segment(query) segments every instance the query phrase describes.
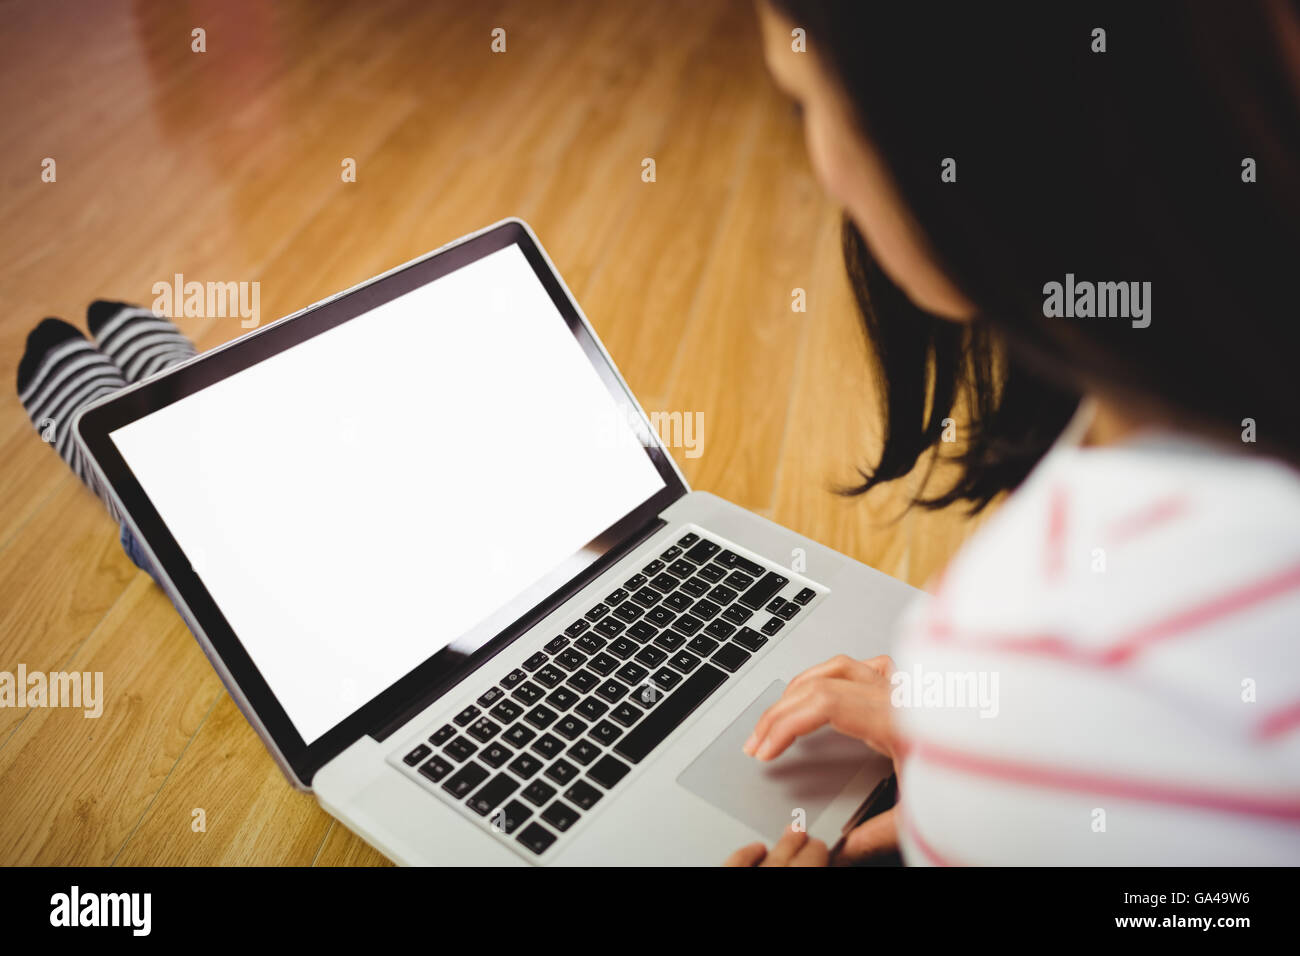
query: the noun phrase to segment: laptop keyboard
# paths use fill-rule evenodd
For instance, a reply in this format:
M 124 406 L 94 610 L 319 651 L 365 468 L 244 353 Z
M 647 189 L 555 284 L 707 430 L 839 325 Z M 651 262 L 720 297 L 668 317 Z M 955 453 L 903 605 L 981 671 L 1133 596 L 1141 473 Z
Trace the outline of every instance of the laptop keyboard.
M 790 572 L 745 556 L 692 530 L 476 697 L 476 701 L 438 724 L 416 745 L 394 755 L 394 762 L 442 798 L 454 803 L 535 862 L 547 854 L 697 709 L 824 592 L 790 579 Z

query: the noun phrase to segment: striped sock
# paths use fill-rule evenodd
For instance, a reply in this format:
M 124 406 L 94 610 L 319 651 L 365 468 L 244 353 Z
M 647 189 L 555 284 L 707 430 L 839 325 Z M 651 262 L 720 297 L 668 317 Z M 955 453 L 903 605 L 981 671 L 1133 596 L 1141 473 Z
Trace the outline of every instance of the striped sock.
M 170 320 L 149 310 L 119 302 L 97 300 L 89 306 L 87 315 L 88 325 L 100 351 L 117 364 L 128 382 L 134 383 L 197 354 L 195 346 Z
M 20 401 L 44 440 L 51 444 L 79 478 L 99 496 L 115 519 L 120 519 L 110 499 L 100 487 L 73 436 L 71 426 L 76 412 L 94 399 L 126 387 L 127 383 L 118 367 L 98 350 L 73 326 L 57 318 L 45 318 L 28 336 L 26 350 L 18 366 L 17 387 Z

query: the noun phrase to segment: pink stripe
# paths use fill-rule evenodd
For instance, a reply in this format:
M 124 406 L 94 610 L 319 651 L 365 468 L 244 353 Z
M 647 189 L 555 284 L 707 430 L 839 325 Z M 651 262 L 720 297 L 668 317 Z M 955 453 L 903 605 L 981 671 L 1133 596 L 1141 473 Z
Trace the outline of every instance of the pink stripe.
M 952 862 L 938 852 L 921 834 L 913 822 L 910 814 L 903 814 L 901 810 L 897 811 L 902 815 L 902 822 L 913 842 L 932 865 L 940 867 L 952 867 L 958 865 Z
M 1087 773 L 1008 760 L 963 752 L 927 742 L 914 742 L 909 754 L 911 759 L 925 760 L 963 772 L 1002 779 L 1029 786 L 1089 793 L 1147 802 L 1177 805 L 1248 816 L 1263 817 L 1300 823 L 1300 794 L 1280 798 L 1232 793 L 1169 785 L 1156 782 Z
M 1267 716 L 1257 725 L 1254 731 L 1254 736 L 1261 740 L 1267 740 L 1284 734 L 1300 726 L 1300 700 L 1291 705 Z
M 1064 487 L 1058 485 L 1051 489 L 1048 518 L 1045 573 L 1049 581 L 1059 580 L 1065 571 L 1065 543 L 1067 516 L 1067 499 Z
M 1220 596 L 1130 632 L 1105 648 L 1082 648 L 1062 635 L 1047 633 L 966 634 L 962 640 L 963 647 L 1020 653 L 1037 654 L 1094 666 L 1115 666 L 1126 663 L 1147 645 L 1179 635 L 1273 598 L 1286 594 L 1300 587 L 1300 563 L 1258 582 Z M 928 624 L 928 636 L 935 641 L 951 640 L 962 636 L 949 620 L 935 616 Z
M 1106 541 L 1110 546 L 1126 542 L 1175 518 L 1183 515 L 1189 510 L 1187 500 L 1180 496 L 1171 496 L 1157 501 L 1151 505 L 1110 525 L 1106 533 Z

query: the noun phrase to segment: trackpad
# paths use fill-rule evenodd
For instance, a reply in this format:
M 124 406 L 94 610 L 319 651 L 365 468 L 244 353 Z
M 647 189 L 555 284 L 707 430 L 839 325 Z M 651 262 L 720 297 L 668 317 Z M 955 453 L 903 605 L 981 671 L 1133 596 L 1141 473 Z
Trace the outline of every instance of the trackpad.
M 866 763 L 874 761 L 880 765 L 880 779 L 890 772 L 888 761 L 868 749 L 866 745 L 825 727 L 800 739 L 773 762 L 763 763 L 748 756 L 741 750 L 763 712 L 781 697 L 786 682 L 776 680 L 679 775 L 677 782 L 712 805 L 770 838 L 775 838 L 794 820 L 793 811 L 802 808 L 809 828 Z

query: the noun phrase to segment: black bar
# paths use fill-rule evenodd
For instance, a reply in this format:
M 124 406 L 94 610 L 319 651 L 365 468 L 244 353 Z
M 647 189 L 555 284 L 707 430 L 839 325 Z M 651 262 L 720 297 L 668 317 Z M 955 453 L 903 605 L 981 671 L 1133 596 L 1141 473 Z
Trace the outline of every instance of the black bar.
M 754 610 L 761 608 L 771 597 L 777 593 L 788 583 L 788 579 L 774 572 L 768 572 L 765 576 L 750 587 L 740 599 L 740 603 Z
M 708 664 L 704 664 L 677 689 L 666 697 L 657 709 L 651 711 L 643 722 L 624 737 L 614 748 L 614 752 L 634 763 L 639 763 L 695 710 L 713 692 L 724 683 L 728 674 Z

